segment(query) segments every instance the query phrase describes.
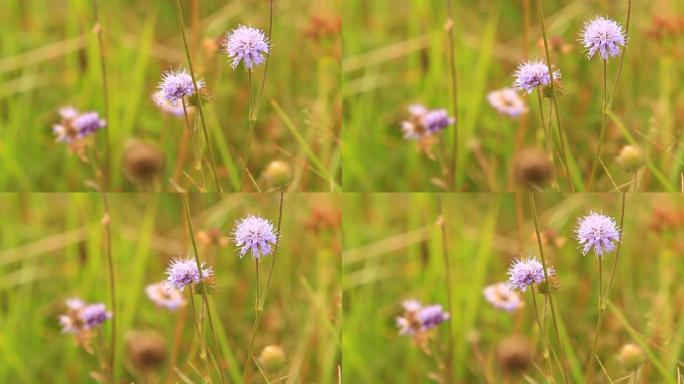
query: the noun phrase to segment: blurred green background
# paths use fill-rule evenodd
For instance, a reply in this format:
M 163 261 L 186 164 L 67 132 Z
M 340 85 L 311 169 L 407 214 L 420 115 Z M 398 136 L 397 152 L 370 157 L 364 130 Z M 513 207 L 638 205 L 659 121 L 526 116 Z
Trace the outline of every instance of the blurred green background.
M 75 295 L 88 302 L 104 302 L 110 309 L 107 268 L 102 228 L 103 206 L 101 195 L 85 194 L 0 194 L 0 206 L 5 218 L 0 224 L 0 329 L 0 383 L 90 383 L 89 372 L 98 370 L 98 358 L 77 346 L 72 335 L 60 333 L 58 315 L 65 312 L 64 300 Z M 202 382 L 203 365 L 196 355 L 198 341 L 189 304 L 179 313 L 158 309 L 143 292 L 146 285 L 165 279 L 165 270 L 170 258 L 193 255 L 180 196 L 171 194 L 114 194 L 109 196 L 117 297 L 117 382 L 188 382 L 172 370 L 175 366 L 194 383 Z M 336 383 L 338 374 L 340 329 L 339 313 L 340 203 L 338 198 L 321 194 L 285 195 L 280 245 L 273 277 L 253 351 L 257 357 L 266 345 L 279 345 L 285 353 L 285 364 L 279 369 L 264 372 L 271 382 L 292 383 Z M 200 244 L 201 258 L 215 269 L 216 290 L 210 297 L 228 380 L 239 383 L 254 315 L 255 280 L 254 263 L 250 257 L 240 260 L 233 245 Z M 193 223 L 196 231 L 218 230 L 223 238 L 228 238 L 235 221 L 249 214 L 260 215 L 276 223 L 278 214 L 278 194 L 220 196 L 215 194 L 190 195 Z M 133 364 L 125 342 L 133 330 L 153 329 L 162 333 L 166 342 L 166 363 L 145 376 Z M 93 346 L 104 357 L 109 350 L 110 322 L 106 322 Z M 262 262 L 261 277 L 262 290 L 271 261 L 270 257 Z M 266 379 L 252 366 L 252 383 L 267 383 Z
M 418 102 L 432 108 L 451 108 L 446 2 L 439 0 L 350 0 L 343 11 L 343 39 L 344 171 L 343 186 L 346 191 L 440 191 L 431 178 L 444 178 L 437 163 L 417 151 L 415 143 L 402 139 L 400 121 L 407 117 L 406 105 Z M 517 135 L 521 136 L 520 147 L 543 147 L 536 95 L 523 96 L 531 110 L 526 118 L 516 121 L 500 115 L 486 101 L 488 91 L 511 86 L 517 65 L 526 58 L 535 59 L 544 57 L 539 41 L 541 33 L 534 0 L 508 1 L 491 0 L 475 2 L 453 0 L 459 98 L 458 119 L 460 152 L 457 173 L 458 191 L 510 191 L 516 189 L 512 171 Z M 633 1 L 628 46 L 622 76 L 616 95 L 602 158 L 612 177 L 601 171 L 592 191 L 605 191 L 628 187 L 633 176 L 617 165 L 615 159 L 625 144 L 639 145 L 647 162 L 640 172 L 639 190 L 652 191 L 679 190 L 684 166 L 684 146 L 680 143 L 684 121 L 683 65 L 684 3 L 671 0 Z M 552 61 L 562 72 L 562 95 L 558 102 L 571 154 L 570 163 L 576 190 L 582 190 L 593 160 L 602 120 L 602 65 L 599 59 L 587 60 L 578 39 L 584 23 L 599 15 L 614 19 L 625 25 L 628 1 L 589 0 L 563 1 L 544 1 L 545 22 L 549 37 L 560 48 L 551 52 Z M 618 65 L 617 58 L 608 64 L 608 87 L 613 85 Z M 450 149 L 453 130 L 448 129 L 440 135 Z M 567 182 L 560 180 L 560 191 L 568 191 Z
M 447 307 L 447 290 L 442 237 L 439 225 L 438 195 L 429 194 L 356 194 L 344 199 L 343 310 L 343 378 L 348 383 L 370 382 L 417 383 L 444 382 L 448 340 L 448 324 L 439 325 L 432 334 L 433 356 L 428 356 L 407 337 L 399 335 L 394 319 L 402 314 L 401 302 L 412 297 L 426 304 L 437 303 Z M 484 300 L 482 290 L 487 285 L 507 280 L 507 270 L 512 258 L 539 253 L 527 194 L 441 194 L 446 230 L 446 249 L 449 255 L 453 296 L 451 318 L 454 334 L 453 370 L 455 383 L 547 383 L 540 370 L 548 371 L 543 358 L 530 290 L 521 296 L 526 306 L 512 315 L 494 308 Z M 684 249 L 684 204 L 675 194 L 627 194 L 622 248 L 610 297 L 611 302 L 598 341 L 598 354 L 606 373 L 595 364 L 595 383 L 619 382 L 630 374 L 615 358 L 624 343 L 636 343 L 646 352 L 647 360 L 640 372 L 639 383 L 676 383 L 677 371 L 684 371 L 684 287 L 680 282 L 684 267 L 681 254 Z M 582 379 L 597 316 L 598 272 L 596 256 L 581 256 L 573 233 L 578 218 L 593 210 L 619 219 L 621 202 L 618 194 L 537 195 L 536 201 L 547 260 L 556 270 L 560 285 L 553 295 L 560 322 L 560 331 L 572 383 L 586 382 Z M 536 344 L 532 364 L 523 376 L 506 376 L 496 352 L 501 342 L 510 335 L 523 335 Z M 616 255 L 611 253 L 604 261 L 604 288 Z M 554 371 L 555 383 L 564 382 L 557 367 Z M 538 295 L 538 302 L 542 305 L 544 296 Z
M 83 111 L 95 110 L 103 114 L 103 94 L 97 36 L 92 32 L 94 24 L 93 2 L 88 0 L 2 1 L 3 22 L 0 28 L 0 161 L 4 165 L 0 177 L 0 191 L 86 191 L 92 188 L 86 182 L 93 179 L 93 170 L 69 152 L 65 145 L 53 142 L 52 125 L 59 121 L 57 108 L 70 104 Z M 341 109 L 339 99 L 340 21 L 338 0 L 277 0 L 274 5 L 272 53 L 250 157 L 250 167 L 262 190 L 270 188 L 263 174 L 269 163 L 282 160 L 289 166 L 291 176 L 287 187 L 294 191 L 329 191 L 338 188 L 340 173 L 339 129 Z M 151 98 L 164 70 L 187 66 L 174 1 L 126 1 L 100 1 L 100 23 L 102 27 L 109 83 L 110 111 L 108 128 L 112 137 L 112 191 L 176 190 L 169 182 L 169 177 L 184 188 L 197 191 L 198 180 L 192 181 L 181 173 L 173 174 L 186 131 L 184 120 L 161 114 Z M 231 70 L 226 54 L 216 51 L 219 38 L 240 23 L 267 30 L 269 0 L 216 1 L 182 0 L 194 69 L 198 76 L 206 80 L 211 100 L 204 110 L 224 191 L 238 190 L 239 170 L 248 132 L 247 111 L 249 102 L 246 70 Z M 156 186 L 137 185 L 125 178 L 122 163 L 127 142 L 134 138 L 145 140 L 162 150 L 166 165 Z M 197 175 L 188 157 L 181 168 L 196 179 Z M 103 157 L 104 132 L 98 132 L 96 147 Z M 261 80 L 263 67 L 254 72 L 255 79 Z M 247 190 L 256 189 L 246 182 Z

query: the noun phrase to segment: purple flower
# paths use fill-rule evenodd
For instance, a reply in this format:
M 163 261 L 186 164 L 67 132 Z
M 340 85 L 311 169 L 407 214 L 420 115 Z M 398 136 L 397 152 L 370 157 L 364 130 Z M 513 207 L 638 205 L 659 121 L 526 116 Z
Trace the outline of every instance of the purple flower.
M 449 314 L 442 309 L 442 306 L 437 304 L 433 305 L 424 306 L 417 300 L 411 299 L 403 302 L 404 314 L 396 319 L 396 323 L 399 330 L 399 334 L 413 336 L 425 332 L 449 319 Z
M 111 318 L 112 316 L 111 312 L 108 312 L 104 304 L 99 303 L 97 304 L 91 304 L 81 309 L 80 314 L 81 319 L 83 323 L 83 328 L 87 330 L 98 326 L 105 322 L 106 320 Z
M 105 120 L 99 118 L 98 112 L 87 112 L 80 115 L 73 120 L 73 126 L 78 130 L 80 138 L 93 133 L 100 129 L 104 128 L 106 124 Z
M 253 257 L 257 260 L 264 256 L 269 255 L 272 251 L 272 245 L 276 244 L 278 239 L 278 235 L 275 231 L 270 221 L 256 216 L 249 216 L 235 223 L 233 235 L 236 246 L 240 247 L 240 257 L 251 251 Z
M 613 218 L 592 212 L 590 214 L 578 219 L 578 225 L 576 229 L 577 238 L 581 246 L 583 247 L 582 254 L 585 255 L 593 248 L 596 255 L 600 257 L 615 250 L 615 243 L 620 242 L 620 233 L 616 226 L 616 222 Z
M 244 66 L 249 70 L 265 61 L 265 57 L 269 52 L 270 48 L 268 40 L 262 30 L 241 25 L 232 31 L 226 33 L 226 41 L 224 45 L 226 54 L 232 59 L 231 65 L 233 69 L 237 68 L 242 60 Z
M 149 299 L 158 306 L 171 310 L 175 310 L 186 304 L 180 291 L 171 286 L 166 282 L 160 282 L 148 285 L 145 289 L 145 292 Z
M 404 134 L 404 138 L 417 140 L 434 134 L 444 129 L 455 122 L 454 118 L 448 116 L 448 112 L 444 109 L 440 109 L 430 110 L 421 104 L 413 104 L 408 107 L 409 114 L 409 118 L 401 123 L 401 127 Z
M 509 269 L 508 274 L 509 275 L 508 286 L 512 289 L 517 289 L 523 292 L 525 292 L 527 288 L 535 283 L 539 284 L 545 280 L 545 277 L 543 267 L 536 257 L 530 257 L 526 259 L 515 259 Z M 549 277 L 555 274 L 553 267 L 548 267 L 547 270 Z
M 550 78 L 547 64 L 540 60 L 535 61 L 530 61 L 519 64 L 518 68 L 514 75 L 515 77 L 514 88 L 519 91 L 524 91 L 529 94 L 536 88 L 549 85 L 551 80 Z M 561 77 L 560 70 L 553 71 L 553 79 L 555 80 Z
M 503 88 L 503 89 L 492 91 L 487 95 L 487 99 L 491 106 L 500 114 L 509 116 L 514 118 L 527 113 L 528 109 L 523 100 L 512 88 Z
M 603 60 L 607 60 L 620 54 L 620 47 L 625 45 L 626 36 L 620 24 L 615 21 L 601 17 L 598 17 L 593 20 L 585 23 L 585 27 L 581 37 L 582 42 L 587 51 L 587 56 L 590 60 L 598 51 Z
M 73 119 L 77 117 L 79 113 L 77 109 L 72 106 L 66 106 L 59 109 L 58 112 L 61 118 L 65 120 L 69 120 Z
M 512 312 L 524 306 L 518 294 L 512 290 L 506 283 L 497 283 L 484 288 L 483 293 L 486 300 L 494 307 L 508 312 Z
M 168 100 L 164 95 L 164 91 L 159 90 L 152 95 L 152 99 L 157 106 L 164 112 L 177 116 L 183 116 L 184 114 L 183 102 L 182 99 L 177 99 L 173 101 Z
M 198 283 L 200 280 L 200 272 L 198 269 L 196 260 L 192 258 L 181 259 L 176 257 L 167 268 L 167 284 L 181 292 L 183 291 L 185 287 L 193 283 Z M 205 268 L 204 262 L 201 265 L 202 278 L 207 278 L 213 275 L 213 270 L 210 266 Z
M 195 92 L 191 75 L 184 69 L 180 69 L 175 71 L 169 70 L 162 75 L 162 80 L 158 87 L 162 93 L 163 98 L 171 103 L 175 103 L 184 97 L 192 96 Z M 197 88 L 199 92 L 205 85 L 203 80 L 197 80 Z

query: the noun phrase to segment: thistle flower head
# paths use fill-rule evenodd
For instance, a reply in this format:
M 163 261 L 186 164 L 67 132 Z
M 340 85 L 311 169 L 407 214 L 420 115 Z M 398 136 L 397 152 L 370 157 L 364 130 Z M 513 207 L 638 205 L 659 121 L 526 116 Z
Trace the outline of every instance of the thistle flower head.
M 80 310 L 80 314 L 83 324 L 84 329 L 91 329 L 96 327 L 100 325 L 112 317 L 111 312 L 107 311 L 105 305 L 101 303 L 91 304 L 86 306 Z
M 176 116 L 183 116 L 184 114 L 183 103 L 182 99 L 178 99 L 171 101 L 165 97 L 165 94 L 163 90 L 158 90 L 152 95 L 152 99 L 155 104 L 164 112 Z
M 162 76 L 162 80 L 158 87 L 161 92 L 164 99 L 171 103 L 178 105 L 178 101 L 184 97 L 188 97 L 195 94 L 192 78 L 188 71 L 184 69 L 166 71 Z M 197 80 L 196 83 L 198 92 L 203 88 L 205 84 L 203 80 Z
M 112 317 L 111 312 L 107 311 L 105 305 L 101 303 L 92 304 L 88 304 L 77 298 L 72 298 L 66 300 L 67 312 L 59 316 L 59 320 L 63 333 L 84 334 L 88 331 L 97 327 Z
M 185 287 L 193 283 L 198 283 L 201 279 L 196 260 L 192 258 L 180 259 L 182 258 L 174 258 L 171 262 L 167 269 L 167 284 L 181 292 L 183 291 Z M 201 265 L 202 278 L 205 279 L 213 275 L 213 269 L 210 267 L 205 267 L 204 262 Z
M 106 124 L 105 120 L 100 119 L 98 112 L 88 112 L 79 115 L 73 119 L 73 123 L 74 127 L 78 130 L 80 137 L 83 137 L 104 128 Z
M 484 288 L 483 293 L 484 297 L 490 304 L 496 308 L 501 309 L 507 312 L 512 312 L 524 306 L 518 294 L 511 289 L 506 283 L 495 283 L 497 284 L 490 285 Z
M 593 20 L 585 23 L 585 27 L 581 35 L 581 40 L 587 52 L 587 58 L 590 59 L 598 52 L 603 60 L 607 60 L 620 54 L 620 47 L 625 47 L 626 36 L 620 24 L 613 20 L 601 17 L 598 17 Z
M 226 41 L 224 45 L 225 51 L 232 61 L 231 65 L 233 69 L 237 68 L 242 61 L 246 69 L 251 70 L 256 66 L 262 64 L 265 60 L 265 55 L 269 54 L 270 46 L 269 41 L 262 30 L 241 25 L 226 34 Z
M 525 259 L 515 259 L 511 265 L 508 272 L 509 277 L 508 282 L 508 286 L 512 289 L 517 289 L 523 292 L 525 292 L 530 285 L 542 283 L 545 279 L 545 276 L 543 266 L 536 257 L 529 257 Z M 547 272 L 549 276 L 553 276 L 555 272 L 552 267 L 547 267 Z
M 150 284 L 145 288 L 145 292 L 149 299 L 156 304 L 156 305 L 173 311 L 185 305 L 186 303 L 182 296 L 181 292 L 171 286 L 166 282 L 157 282 L 159 283 Z
M 600 257 L 615 250 L 616 246 L 615 244 L 620 241 L 620 233 L 613 218 L 592 212 L 590 214 L 579 219 L 576 231 L 577 239 L 582 247 L 582 254 L 585 255 L 593 249 L 597 256 Z
M 233 234 L 235 245 L 240 248 L 239 252 L 240 258 L 251 251 L 252 256 L 257 260 L 272 253 L 272 245 L 276 244 L 278 239 L 278 235 L 270 221 L 256 216 L 249 216 L 236 222 Z
M 514 75 L 515 77 L 514 88 L 519 91 L 523 91 L 529 94 L 537 87 L 544 87 L 550 84 L 551 80 L 547 64 L 541 60 L 531 61 L 520 63 Z M 553 80 L 559 79 L 561 76 L 559 69 L 558 70 L 553 71 Z
M 487 99 L 490 104 L 498 113 L 514 118 L 527 113 L 528 109 L 523 100 L 512 88 L 505 88 L 497 90 L 491 92 L 487 95 Z

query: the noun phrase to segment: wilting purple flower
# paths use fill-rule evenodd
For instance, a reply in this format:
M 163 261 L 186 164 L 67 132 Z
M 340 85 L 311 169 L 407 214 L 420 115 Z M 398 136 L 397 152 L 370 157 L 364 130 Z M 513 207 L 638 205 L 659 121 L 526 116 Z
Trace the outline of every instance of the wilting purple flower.
M 496 308 L 501 309 L 508 312 L 512 312 L 524 306 L 518 294 L 511 289 L 506 283 L 495 283 L 497 284 L 490 285 L 484 288 L 483 293 L 484 296 L 489 303 Z
M 600 257 L 615 250 L 615 243 L 620 242 L 620 233 L 613 218 L 592 212 L 590 214 L 579 219 L 576 231 L 577 238 L 581 246 L 583 247 L 582 254 L 585 255 L 593 248 L 596 255 Z
M 226 33 L 226 41 L 224 45 L 226 54 L 232 59 L 232 68 L 236 69 L 239 65 L 241 61 L 244 62 L 244 66 L 249 70 L 265 61 L 265 57 L 269 52 L 270 47 L 268 40 L 262 30 L 241 25 L 232 31 Z
M 551 78 L 550 78 L 547 64 L 540 60 L 535 61 L 530 61 L 519 64 L 518 68 L 514 75 L 515 77 L 514 88 L 519 91 L 524 91 L 529 94 L 536 88 L 546 86 L 550 84 Z M 560 70 L 553 71 L 553 79 L 555 80 L 561 77 Z
M 409 118 L 401 123 L 401 127 L 404 134 L 404 139 L 420 139 L 438 132 L 444 129 L 455 122 L 454 118 L 448 116 L 448 112 L 444 109 L 429 110 L 424 106 L 420 104 L 413 104 L 408 107 L 409 114 Z
M 174 258 L 171 262 L 167 269 L 167 283 L 182 293 L 185 287 L 193 283 L 198 283 L 200 280 L 200 272 L 197 266 L 197 262 L 192 258 L 180 259 L 182 258 Z M 202 271 L 202 278 L 207 278 L 213 275 L 213 270 L 210 266 L 205 268 L 203 261 L 201 265 Z
M 91 329 L 100 325 L 112 317 L 111 312 L 108 312 L 104 304 L 99 303 L 97 304 L 91 304 L 81 309 L 80 314 L 83 324 L 83 329 Z
M 160 282 L 148 285 L 145 289 L 145 292 L 150 300 L 159 306 L 171 310 L 175 310 L 186 304 L 180 292 L 172 286 L 171 286 L 166 282 Z
M 175 71 L 171 70 L 165 72 L 162 76 L 162 80 L 158 87 L 162 93 L 163 97 L 169 102 L 174 103 L 183 98 L 184 97 L 192 96 L 195 92 L 191 75 L 184 69 L 179 69 Z M 197 88 L 199 92 L 205 85 L 203 80 L 197 80 Z
M 517 117 L 528 112 L 528 109 L 523 100 L 512 88 L 505 88 L 497 90 L 491 92 L 487 95 L 487 99 L 491 106 L 501 114 L 513 117 Z
M 590 60 L 598 51 L 603 60 L 607 60 L 620 54 L 620 48 L 625 46 L 626 35 L 620 24 L 615 21 L 601 17 L 598 17 L 593 20 L 585 23 L 585 27 L 581 37 L 582 42 L 587 51 L 587 56 Z
M 80 115 L 73 120 L 74 127 L 78 130 L 80 137 L 83 137 L 95 132 L 100 129 L 104 128 L 106 124 L 105 120 L 101 119 L 100 118 L 97 112 L 87 112 Z
M 436 304 L 434 305 L 423 306 L 418 300 L 407 300 L 402 303 L 404 310 L 403 316 L 397 317 L 396 322 L 400 334 L 413 336 L 419 333 L 425 332 L 449 319 L 449 314 L 443 310 L 441 305 Z
M 168 100 L 164 95 L 163 90 L 159 90 L 152 95 L 152 99 L 157 106 L 164 112 L 177 116 L 183 116 L 184 114 L 183 103 L 182 99 L 177 99 L 173 101 Z
M 544 270 L 542 265 L 536 257 L 530 257 L 526 259 L 515 259 L 509 269 L 508 274 L 509 275 L 508 286 L 512 289 L 517 289 L 523 292 L 525 292 L 528 287 L 535 283 L 542 283 L 545 279 Z M 548 267 L 547 270 L 549 277 L 555 274 L 553 267 Z
M 240 257 L 251 251 L 253 257 L 258 260 L 263 256 L 269 255 L 272 251 L 272 245 L 276 244 L 278 239 L 278 235 L 274 229 L 270 221 L 256 216 L 249 216 L 235 223 L 233 235 L 236 246 L 240 247 Z

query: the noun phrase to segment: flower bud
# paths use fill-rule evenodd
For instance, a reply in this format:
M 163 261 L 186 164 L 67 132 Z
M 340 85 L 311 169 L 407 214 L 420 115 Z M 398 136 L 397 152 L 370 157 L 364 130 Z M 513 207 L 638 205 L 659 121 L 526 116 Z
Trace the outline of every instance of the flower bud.
M 284 365 L 285 361 L 285 355 L 283 350 L 280 346 L 276 345 L 269 345 L 264 347 L 259 356 L 259 361 L 265 369 L 270 370 L 276 370 L 280 368 Z
M 536 186 L 541 187 L 551 179 L 553 170 L 552 165 L 545 152 L 534 148 L 528 148 L 520 151 L 517 155 L 514 162 L 516 177 L 519 183 L 528 186 Z
M 123 162 L 124 173 L 127 178 L 133 182 L 137 183 L 146 184 L 154 182 L 157 178 L 163 167 L 164 163 L 164 158 L 162 153 L 157 147 L 143 141 L 136 139 L 132 139 L 127 142 L 124 149 Z
M 513 335 L 502 340 L 497 347 L 497 356 L 502 368 L 509 373 L 518 373 L 524 371 L 531 365 L 533 358 L 533 345 L 526 337 L 519 335 Z
M 621 149 L 617 158 L 617 162 L 627 170 L 633 172 L 640 168 L 644 164 L 643 154 L 641 150 L 638 146 L 626 145 Z
M 133 365 L 142 371 L 148 371 L 157 368 L 163 364 L 166 359 L 167 352 L 167 348 L 165 340 L 162 334 L 153 330 L 147 330 L 145 331 L 134 331 L 129 334 L 127 338 L 127 349 L 130 360 Z
M 271 188 L 280 187 L 285 185 L 290 182 L 292 176 L 292 172 L 290 166 L 286 163 L 282 161 L 277 160 L 271 162 L 263 172 L 262 176 L 268 183 Z
M 624 367 L 628 370 L 634 370 L 640 367 L 645 361 L 645 357 L 644 353 L 640 347 L 634 344 L 628 343 L 623 346 L 618 354 L 618 358 Z

